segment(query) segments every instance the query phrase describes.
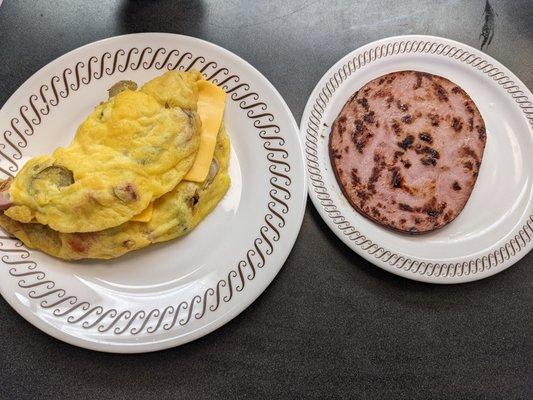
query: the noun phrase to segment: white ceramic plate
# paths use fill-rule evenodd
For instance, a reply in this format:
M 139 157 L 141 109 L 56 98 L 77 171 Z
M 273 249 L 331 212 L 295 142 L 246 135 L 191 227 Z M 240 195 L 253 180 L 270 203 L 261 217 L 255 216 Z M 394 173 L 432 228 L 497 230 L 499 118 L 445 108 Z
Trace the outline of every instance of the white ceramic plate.
M 396 274 L 412 279 L 436 283 L 458 283 L 480 279 L 497 273 L 510 266 L 529 252 L 533 245 L 533 109 L 531 93 L 521 81 L 500 63 L 480 51 L 463 44 L 442 38 L 426 36 L 401 36 L 380 40 L 361 47 L 341 59 L 321 79 L 310 96 L 301 121 L 300 132 L 305 147 L 310 197 L 322 217 L 335 234 L 354 251 L 376 265 Z M 443 76 L 460 85 L 474 100 L 485 120 L 488 138 L 480 173 L 471 197 L 460 215 L 443 229 L 419 236 L 410 236 L 390 231 L 368 220 L 356 212 L 344 197 L 331 170 L 328 152 L 328 140 L 332 123 L 349 97 L 367 82 L 381 75 L 400 70 L 419 70 Z
M 3 176 L 16 174 L 26 159 L 69 143 L 78 125 L 96 104 L 106 98 L 108 88 L 118 80 L 127 79 L 142 83 L 170 69 L 197 69 L 228 92 L 225 122 L 232 144 L 230 171 L 232 185 L 225 197 L 212 213 L 187 237 L 137 251 L 112 261 L 96 262 L 63 262 L 36 251 L 28 250 L 18 241 L 4 234 L 0 239 L 0 290 L 5 299 L 26 319 L 47 333 L 72 344 L 96 350 L 114 352 L 142 352 L 158 350 L 182 344 L 211 332 L 237 315 L 256 299 L 278 273 L 293 246 L 301 225 L 306 201 L 305 173 L 303 155 L 296 124 L 289 109 L 275 88 L 254 68 L 237 56 L 215 45 L 194 38 L 171 34 L 150 33 L 121 36 L 93 43 L 68 53 L 41 69 L 20 87 L 0 110 L 0 171 Z

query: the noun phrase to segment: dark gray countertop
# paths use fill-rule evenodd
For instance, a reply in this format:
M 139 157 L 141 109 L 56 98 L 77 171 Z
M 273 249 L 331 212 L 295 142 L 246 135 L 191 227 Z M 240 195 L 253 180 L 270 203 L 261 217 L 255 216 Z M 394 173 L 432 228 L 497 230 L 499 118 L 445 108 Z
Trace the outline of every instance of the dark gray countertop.
M 533 253 L 508 270 L 482 281 L 454 286 L 437 286 L 409 281 L 383 271 L 354 254 L 331 233 L 309 202 L 299 239 L 282 271 L 261 297 L 241 315 L 217 331 L 188 345 L 157 353 L 128 356 L 97 353 L 73 347 L 45 335 L 25 321 L 0 298 L 0 399 L 67 398 L 114 398 L 118 399 L 173 398 L 291 398 L 524 399 L 533 397 L 531 382 L 531 305 L 533 289 Z M 233 51 L 259 69 L 284 96 L 298 121 L 315 83 L 331 65 L 348 52 L 371 41 L 388 36 L 417 33 L 444 36 L 480 48 L 485 16 L 485 0 L 457 1 L 418 0 L 406 1 L 135 1 L 5 0 L 0 9 L 0 104 L 40 67 L 74 48 L 96 40 L 125 33 L 149 31 L 176 32 L 205 39 Z M 486 32 L 495 34 L 485 51 L 511 69 L 530 89 L 533 85 L 533 1 L 490 1 L 495 19 Z

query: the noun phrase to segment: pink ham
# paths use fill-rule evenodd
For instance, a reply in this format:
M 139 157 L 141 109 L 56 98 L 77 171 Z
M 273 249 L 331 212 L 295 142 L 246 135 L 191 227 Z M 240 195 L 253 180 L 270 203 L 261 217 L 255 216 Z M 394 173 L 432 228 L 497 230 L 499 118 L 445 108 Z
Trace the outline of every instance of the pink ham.
M 8 180 L 0 181 L 0 211 L 3 211 L 9 208 L 12 204 L 9 192 L 9 190 L 12 180 L 10 179 L 6 179 Z
M 486 133 L 484 121 L 477 107 L 464 90 L 452 82 L 440 76 L 412 71 L 400 71 L 376 78 L 365 85 L 348 100 L 332 126 L 329 145 L 331 163 L 339 184 L 348 200 L 357 211 L 374 221 L 385 226 L 402 232 L 421 233 L 440 228 L 452 221 L 461 212 L 469 198 L 476 181 L 486 142 Z

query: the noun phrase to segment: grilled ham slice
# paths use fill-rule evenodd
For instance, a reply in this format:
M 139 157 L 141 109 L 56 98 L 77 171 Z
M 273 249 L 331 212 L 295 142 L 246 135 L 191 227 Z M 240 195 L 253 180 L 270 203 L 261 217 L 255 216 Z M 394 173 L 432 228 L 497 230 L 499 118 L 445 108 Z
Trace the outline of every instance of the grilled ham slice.
M 483 119 L 475 104 L 465 91 L 448 79 L 427 73 L 412 71 L 401 71 L 384 75 L 369 82 L 353 95 L 345 105 L 332 126 L 329 145 L 331 163 L 338 182 L 349 202 L 360 213 L 383 226 L 411 234 L 428 232 L 446 225 L 459 215 L 469 198 L 475 184 L 481 164 L 486 141 L 486 131 Z

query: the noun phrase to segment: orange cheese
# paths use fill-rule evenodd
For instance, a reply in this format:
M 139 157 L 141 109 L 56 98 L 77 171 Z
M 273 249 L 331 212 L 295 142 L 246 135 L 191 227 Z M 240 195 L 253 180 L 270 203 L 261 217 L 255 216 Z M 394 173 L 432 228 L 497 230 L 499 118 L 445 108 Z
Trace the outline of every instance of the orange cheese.
M 130 221 L 141 222 L 149 222 L 152 216 L 153 212 L 153 202 L 150 202 L 147 208 L 146 208 L 140 213 L 131 218 Z
M 202 126 L 200 136 L 200 145 L 194 164 L 184 178 L 186 180 L 196 182 L 203 182 L 206 178 L 213 158 L 217 136 L 219 130 L 222 122 L 225 106 L 226 94 L 223 89 L 208 81 L 203 80 L 198 82 L 199 96 L 197 106 L 197 111 L 202 122 Z

